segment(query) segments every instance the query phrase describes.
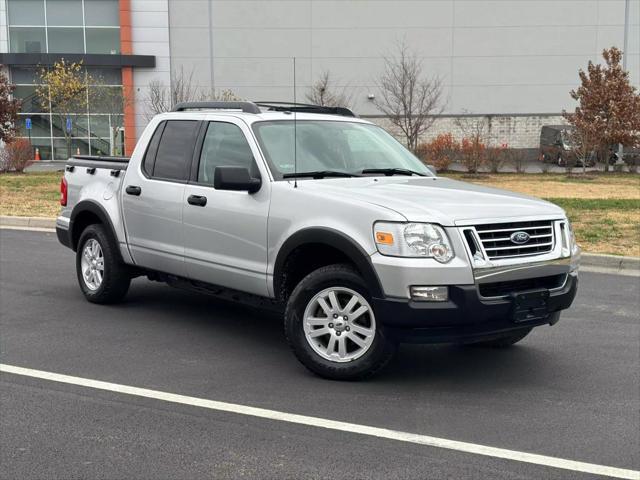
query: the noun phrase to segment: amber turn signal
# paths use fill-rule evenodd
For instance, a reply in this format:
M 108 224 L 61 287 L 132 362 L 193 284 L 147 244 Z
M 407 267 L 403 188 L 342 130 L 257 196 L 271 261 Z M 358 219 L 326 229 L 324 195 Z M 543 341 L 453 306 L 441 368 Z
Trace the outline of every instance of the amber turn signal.
M 383 232 L 377 232 L 375 233 L 376 243 L 380 244 L 391 245 L 394 243 L 393 235 L 391 233 Z

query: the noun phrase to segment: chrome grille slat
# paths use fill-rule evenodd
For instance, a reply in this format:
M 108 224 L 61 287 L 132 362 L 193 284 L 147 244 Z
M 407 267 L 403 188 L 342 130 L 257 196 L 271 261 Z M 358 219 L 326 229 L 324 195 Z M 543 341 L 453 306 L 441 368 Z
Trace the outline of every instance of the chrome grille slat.
M 509 246 L 497 247 L 485 247 L 485 250 L 504 250 L 521 249 L 539 247 L 552 245 L 553 243 L 554 242 L 549 242 L 547 243 L 536 244 L 526 245 Z
M 487 257 L 491 260 L 544 254 L 552 251 L 555 241 L 554 221 L 549 220 L 529 221 L 477 225 L 473 227 Z M 511 240 L 510 235 L 516 232 L 526 232 L 529 236 L 529 240 L 523 244 L 516 244 Z
M 540 238 L 553 237 L 552 233 L 548 233 L 550 234 L 536 235 L 531 235 L 531 237 L 529 238 L 535 239 Z M 502 238 L 495 238 L 489 239 L 493 242 L 504 241 L 510 241 L 510 237 L 504 237 Z
M 478 230 L 478 233 L 484 234 L 487 233 L 493 233 L 510 231 L 514 231 L 513 227 L 507 229 L 483 230 Z M 516 229 L 514 230 L 525 230 L 523 231 L 534 229 L 544 229 L 549 230 L 551 229 L 550 225 L 549 227 L 540 226 L 538 227 L 524 227 Z

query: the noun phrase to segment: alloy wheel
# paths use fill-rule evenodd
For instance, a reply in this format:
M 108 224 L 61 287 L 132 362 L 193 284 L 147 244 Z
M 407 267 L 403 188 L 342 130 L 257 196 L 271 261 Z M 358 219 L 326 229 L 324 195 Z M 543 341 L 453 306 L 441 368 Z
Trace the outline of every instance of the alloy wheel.
M 368 351 L 374 340 L 376 332 L 375 316 L 369 303 L 362 295 L 355 291 L 344 287 L 332 287 L 323 290 L 314 296 L 308 303 L 304 313 L 303 321 L 305 338 L 314 351 L 324 359 L 334 362 L 349 362 L 358 359 Z
M 102 283 L 104 276 L 104 255 L 100 243 L 96 240 L 91 238 L 84 244 L 81 262 L 82 277 L 87 288 L 92 291 L 99 289 Z

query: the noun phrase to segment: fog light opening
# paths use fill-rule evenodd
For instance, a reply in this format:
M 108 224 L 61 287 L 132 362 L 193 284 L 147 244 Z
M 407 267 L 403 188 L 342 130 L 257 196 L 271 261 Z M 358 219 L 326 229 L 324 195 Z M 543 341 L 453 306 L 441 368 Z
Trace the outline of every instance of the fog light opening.
M 413 286 L 409 288 L 412 300 L 419 301 L 440 302 L 444 302 L 448 301 L 448 286 Z

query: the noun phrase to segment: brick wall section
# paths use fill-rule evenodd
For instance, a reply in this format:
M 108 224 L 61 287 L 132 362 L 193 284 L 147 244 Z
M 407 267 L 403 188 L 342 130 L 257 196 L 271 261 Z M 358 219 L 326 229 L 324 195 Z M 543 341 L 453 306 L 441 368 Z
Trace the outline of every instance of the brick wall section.
M 464 134 L 457 124 L 461 121 L 485 121 L 485 130 L 489 132 L 490 142 L 495 145 L 506 143 L 513 148 L 538 148 L 541 127 L 545 125 L 555 125 L 567 123 L 561 115 L 489 115 L 485 116 L 462 117 L 444 116 L 438 118 L 428 132 L 422 137 L 421 141 L 428 141 L 442 133 L 451 133 L 460 141 Z M 397 129 L 385 118 L 368 118 L 397 136 L 399 140 L 403 141 L 402 136 Z

